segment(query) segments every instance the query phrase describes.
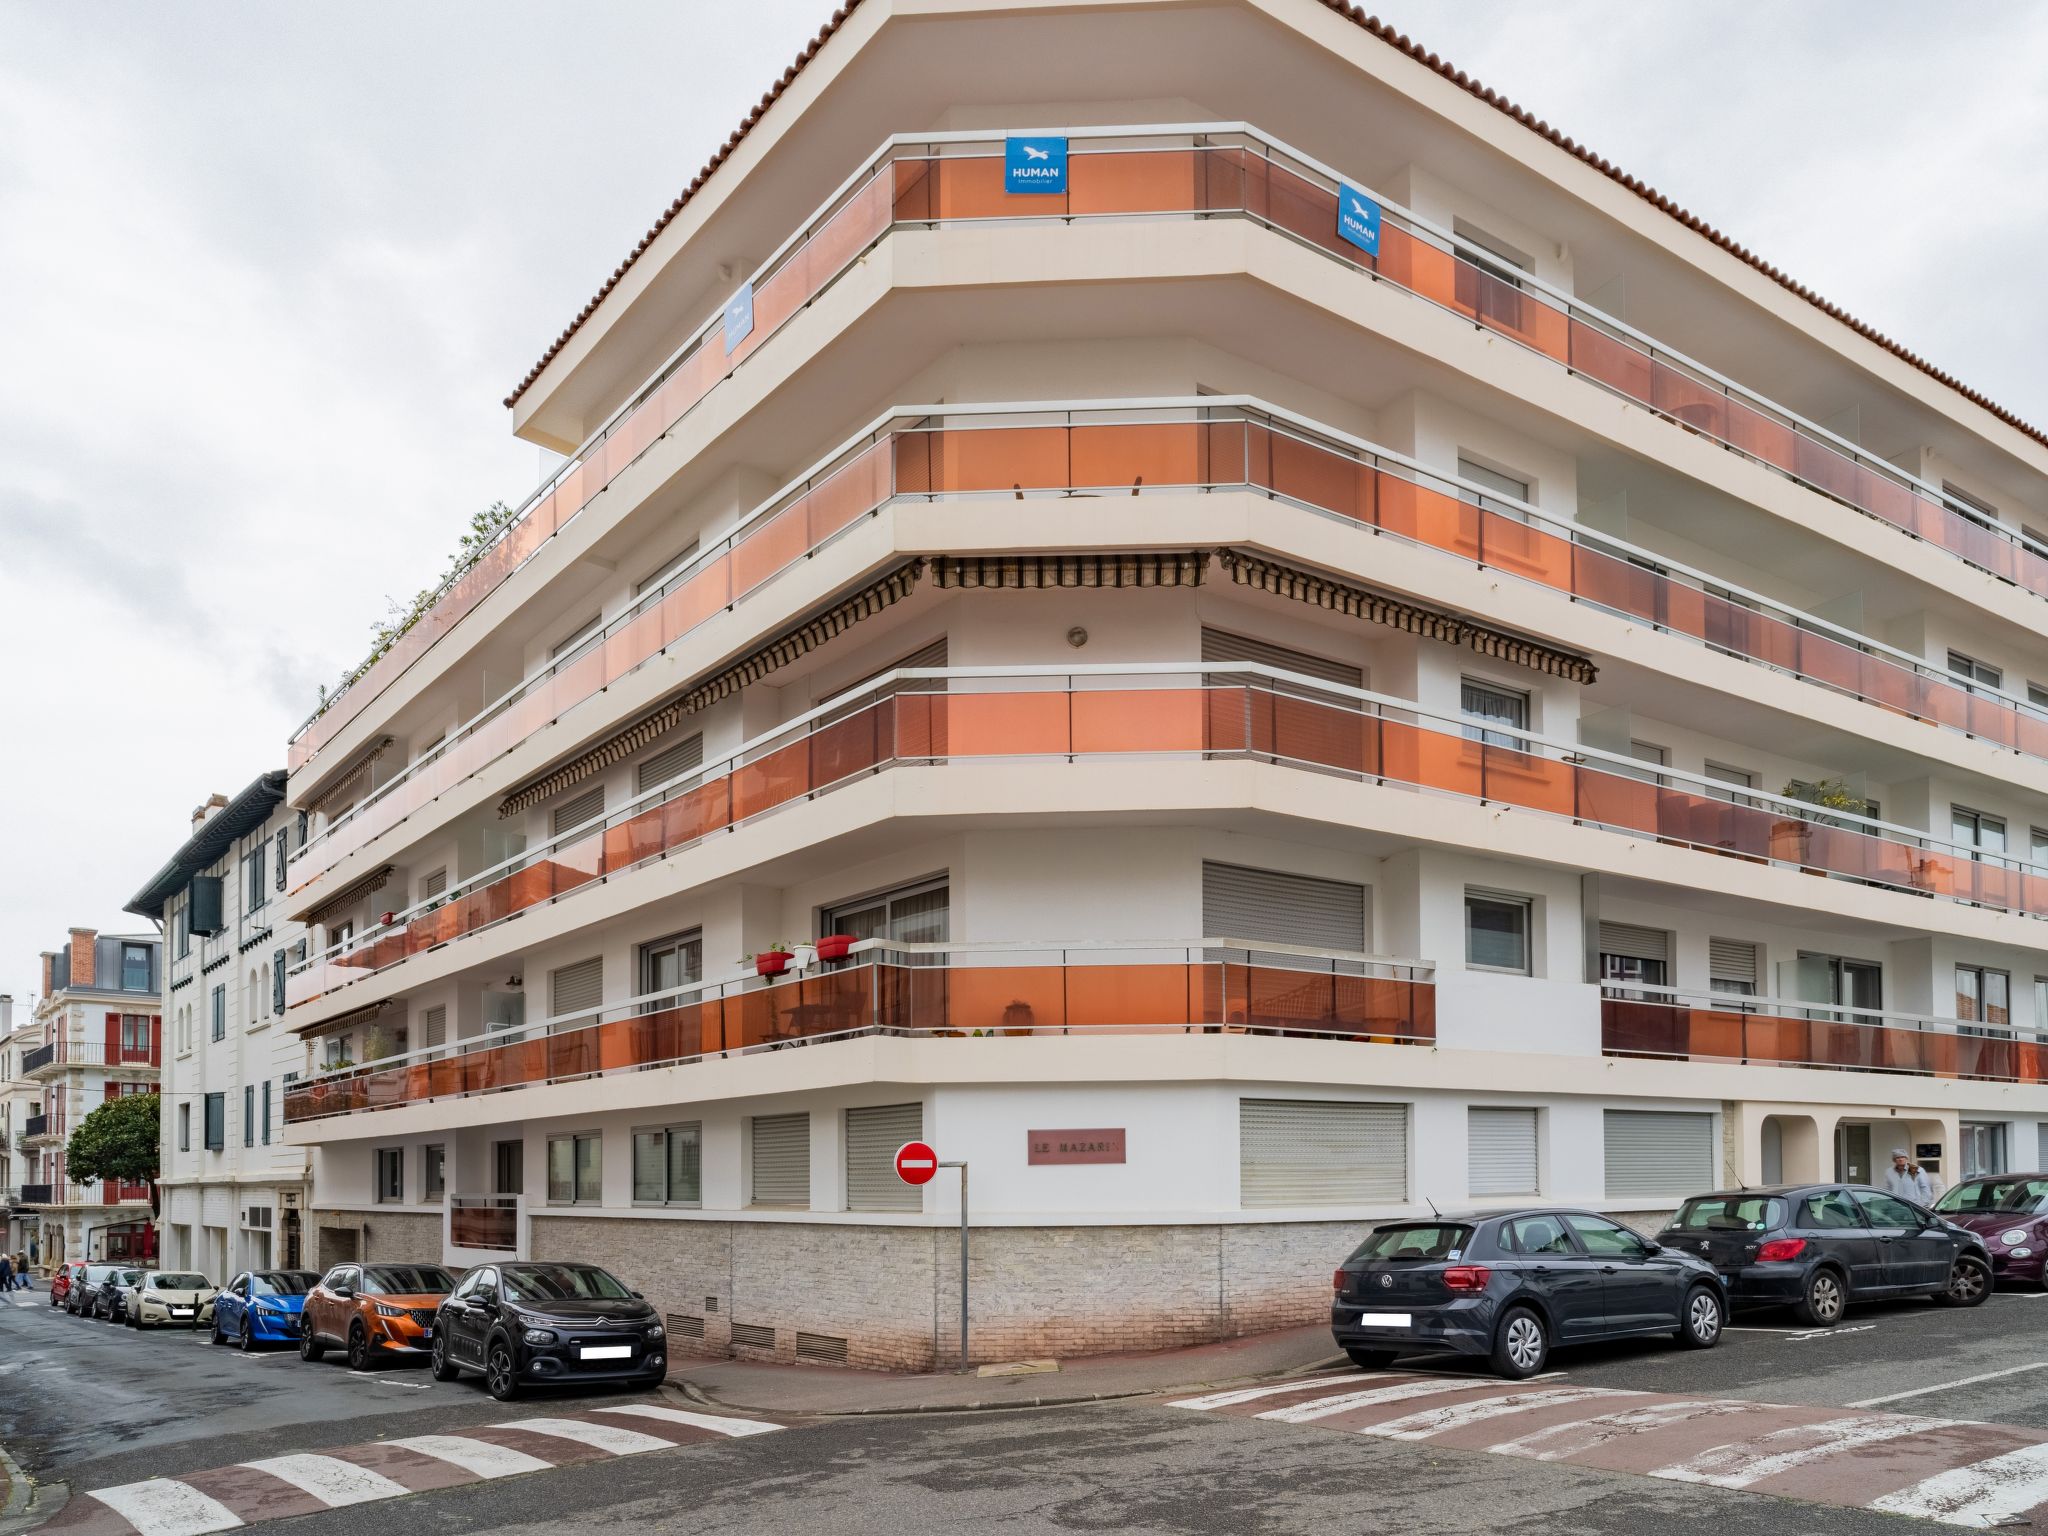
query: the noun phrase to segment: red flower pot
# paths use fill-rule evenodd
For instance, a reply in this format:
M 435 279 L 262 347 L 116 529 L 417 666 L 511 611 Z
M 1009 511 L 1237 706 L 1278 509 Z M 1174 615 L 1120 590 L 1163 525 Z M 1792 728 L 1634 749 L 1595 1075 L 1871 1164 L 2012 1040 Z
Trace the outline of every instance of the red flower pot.
M 817 941 L 816 949 L 819 961 L 837 961 L 845 958 L 856 939 L 850 935 L 836 934 L 822 937 Z
M 780 975 L 786 970 L 793 957 L 791 953 L 783 951 L 763 952 L 754 958 L 758 975 L 765 977 Z

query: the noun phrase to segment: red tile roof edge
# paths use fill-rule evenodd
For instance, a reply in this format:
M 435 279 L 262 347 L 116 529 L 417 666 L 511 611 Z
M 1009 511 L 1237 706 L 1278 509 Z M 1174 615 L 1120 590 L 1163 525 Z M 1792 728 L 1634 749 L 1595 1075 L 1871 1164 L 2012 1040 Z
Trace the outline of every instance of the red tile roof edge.
M 1597 170 L 1872 343 L 1878 345 L 2026 436 L 2048 446 L 2048 434 L 1836 305 L 1636 177 L 1582 145 L 1388 25 L 1343 0 L 1317 0 L 1321 4 Z M 857 9 L 862 0 L 846 0 L 685 189 L 661 215 L 639 243 L 503 401 L 507 408 L 513 407 L 618 284 L 625 274 L 726 159 L 814 56 Z

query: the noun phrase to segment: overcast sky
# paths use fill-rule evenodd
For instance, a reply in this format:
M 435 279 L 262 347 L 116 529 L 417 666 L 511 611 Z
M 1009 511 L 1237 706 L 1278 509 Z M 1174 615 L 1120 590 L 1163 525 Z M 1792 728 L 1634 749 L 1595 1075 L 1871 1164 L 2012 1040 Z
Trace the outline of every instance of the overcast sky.
M 470 512 L 533 487 L 541 456 L 511 437 L 501 398 L 829 15 L 827 0 L 336 3 L 0 0 L 0 812 L 0 990 L 33 994 L 38 951 L 60 945 L 69 926 L 136 927 L 119 909 L 184 839 L 192 806 L 282 764 L 285 739 L 327 682 L 364 654 L 372 621 L 436 575 Z M 1614 0 L 1393 0 L 1380 13 L 1436 51 L 1648 181 L 1832 298 L 2033 421 L 2048 420 L 2040 263 L 2048 210 L 2048 9 L 2014 1 L 1939 9 L 1889 0 L 1732 7 Z

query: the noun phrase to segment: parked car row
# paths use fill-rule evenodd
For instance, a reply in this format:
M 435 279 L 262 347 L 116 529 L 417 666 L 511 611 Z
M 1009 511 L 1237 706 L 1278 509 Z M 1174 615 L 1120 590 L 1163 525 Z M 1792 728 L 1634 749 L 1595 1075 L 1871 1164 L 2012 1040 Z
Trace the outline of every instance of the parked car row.
M 321 1275 L 299 1270 L 243 1271 L 219 1289 L 203 1274 L 71 1261 L 52 1273 L 49 1303 L 75 1315 L 106 1318 L 138 1329 L 168 1326 L 210 1329 L 211 1342 L 252 1351 L 273 1344 L 296 1344 L 302 1361 L 319 1362 L 333 1349 L 356 1371 L 407 1358 L 426 1362 L 437 1381 L 479 1376 L 494 1399 L 511 1400 L 528 1386 L 596 1384 L 655 1385 L 667 1372 L 665 1328 L 651 1305 L 606 1270 L 589 1264 L 524 1262 L 480 1265 L 458 1275 L 435 1264 L 341 1263 Z
M 1333 1274 L 1332 1330 L 1337 1343 L 1358 1366 L 1376 1370 L 1405 1355 L 1446 1352 L 1486 1359 L 1504 1377 L 1524 1380 L 1545 1370 L 1552 1348 L 1613 1339 L 1668 1336 L 1686 1348 L 1713 1348 L 1734 1308 L 1787 1307 L 1812 1328 L 1832 1327 L 1853 1302 L 1923 1296 L 1956 1308 L 1980 1305 L 2000 1279 L 2041 1281 L 2048 1248 L 2048 1173 L 1967 1179 L 1942 1195 L 1933 1210 L 1873 1188 L 1829 1183 L 1712 1192 L 1686 1200 L 1653 1240 L 1590 1210 L 1532 1208 L 1387 1223 L 1376 1227 Z

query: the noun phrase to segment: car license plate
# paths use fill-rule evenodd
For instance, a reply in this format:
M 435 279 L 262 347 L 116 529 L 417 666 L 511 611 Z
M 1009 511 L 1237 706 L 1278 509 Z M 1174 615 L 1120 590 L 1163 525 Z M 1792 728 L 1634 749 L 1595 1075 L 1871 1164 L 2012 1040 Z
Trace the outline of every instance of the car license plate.
M 583 1346 L 579 1348 L 579 1358 L 584 1360 L 630 1358 L 632 1353 L 631 1345 L 616 1345 L 614 1346 Z
M 1412 1323 L 1412 1314 L 1406 1313 L 1361 1312 L 1356 1319 L 1360 1326 L 1390 1327 L 1408 1328 Z
M 174 1306 L 169 1309 L 173 1316 L 188 1316 L 192 1314 L 193 1308 L 186 1306 Z
M 419 1335 L 422 1342 L 426 1342 L 431 1341 L 433 1329 L 429 1328 L 422 1328 Z

